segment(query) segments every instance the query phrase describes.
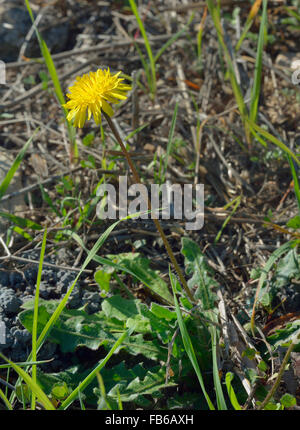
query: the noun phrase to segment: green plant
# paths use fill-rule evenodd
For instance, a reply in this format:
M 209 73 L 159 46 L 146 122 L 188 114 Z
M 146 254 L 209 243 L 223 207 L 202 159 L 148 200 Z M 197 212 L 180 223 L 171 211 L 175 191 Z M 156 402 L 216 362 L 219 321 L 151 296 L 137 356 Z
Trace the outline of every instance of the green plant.
M 195 371 L 210 410 L 215 407 L 204 385 L 208 385 L 210 393 L 212 384 L 216 385 L 217 409 L 226 409 L 217 367 L 218 313 L 213 290 L 217 285 L 201 251 L 194 242 L 186 238 L 182 242 L 182 252 L 185 257 L 186 272 L 191 276 L 190 285 L 198 285 L 197 297 L 205 298 L 194 309 L 185 297 L 180 285 L 170 271 L 170 278 L 173 291 L 169 305 L 152 302 L 150 308 L 138 299 L 125 299 L 116 293 L 102 301 L 102 310 L 92 315 L 87 314 L 84 308 L 74 310 L 65 308 L 66 302 L 40 300 L 36 307 L 38 298 L 23 305 L 23 310 L 19 315 L 20 321 L 37 339 L 34 350 L 38 351 L 45 339 L 59 345 L 63 354 L 84 346 L 97 351 L 101 345 L 108 352 L 105 359 L 93 367 L 92 371 L 83 369 L 79 364 L 56 374 L 46 374 L 37 368 L 37 374 L 30 379 L 25 380 L 31 390 L 38 396 L 33 384 L 37 383 L 45 395 L 54 402 L 61 401 L 59 409 L 65 409 L 81 396 L 81 402 L 89 403 L 97 401 L 103 406 L 103 401 L 113 409 L 117 409 L 121 403 L 131 403 L 144 406 L 151 405 L 148 398 L 161 399 L 161 390 L 170 389 L 186 380 L 186 375 Z M 134 277 L 143 280 L 138 263 L 129 270 Z M 158 279 L 150 269 L 148 279 L 144 284 L 151 287 Z M 115 351 L 115 365 L 110 368 L 103 367 Z M 86 259 L 97 259 L 96 245 Z M 97 373 L 100 372 L 102 388 L 96 389 Z M 205 408 L 205 403 L 196 397 L 197 408 Z M 131 357 L 141 357 L 132 368 L 130 366 Z M 117 266 L 121 272 L 126 265 L 123 259 Z M 166 376 L 171 370 L 172 375 L 166 383 Z M 207 376 L 213 370 L 213 381 Z M 193 344 L 204 346 L 194 349 Z M 103 270 L 108 271 L 107 265 L 103 265 Z M 180 371 L 179 362 L 185 367 Z M 179 328 L 181 336 L 175 334 Z M 206 348 L 206 344 L 211 344 L 211 348 Z M 34 353 L 27 357 L 30 361 Z M 23 378 L 24 374 L 20 372 L 19 376 Z
M 236 74 L 233 61 L 232 54 L 225 42 L 224 33 L 221 22 L 221 13 L 220 4 L 216 5 L 214 4 L 213 0 L 207 0 L 208 9 L 212 17 L 217 34 L 219 43 L 224 55 L 232 88 L 239 110 L 240 114 L 245 130 L 246 141 L 250 144 L 251 140 L 250 134 L 251 132 L 263 146 L 268 146 L 264 139 L 267 139 L 284 151 L 288 155 L 293 158 L 298 165 L 300 165 L 299 158 L 282 142 L 264 129 L 256 123 L 261 82 L 262 68 L 262 56 L 267 25 L 267 0 L 263 0 L 263 10 L 258 41 L 258 43 L 254 81 L 251 94 L 251 99 L 250 112 L 248 112 Z M 260 3 L 258 0 L 253 7 L 256 8 Z
M 8 212 L 4 211 L 0 211 L 0 217 L 4 218 L 10 221 L 13 226 L 8 229 L 7 234 L 7 239 L 9 240 L 12 231 L 14 231 L 22 236 L 26 239 L 30 241 L 32 240 L 32 236 L 29 234 L 28 230 L 42 230 L 42 226 L 39 224 L 29 219 L 17 216 Z M 0 203 L 3 198 L 7 190 L 25 155 L 35 135 L 39 129 L 37 128 L 20 151 L 19 152 L 12 165 L 6 174 L 0 185 Z
M 120 221 L 120 220 L 113 224 L 103 233 L 89 253 L 78 274 L 75 280 L 65 295 L 61 302 L 57 304 L 50 317 L 46 320 L 44 325 L 37 339 L 37 322 L 41 314 L 38 314 L 38 288 L 36 293 L 34 320 L 28 329 L 33 331 L 33 348 L 27 360 L 28 361 L 32 361 L 33 356 L 37 354 L 40 349 L 52 330 L 64 309 L 71 294 L 82 272 L 88 264 L 94 257 L 110 233 Z M 34 378 L 29 377 L 25 379 L 24 375 L 29 369 L 21 370 L 17 366 L 13 365 L 11 366 L 16 370 L 20 377 L 16 385 L 20 384 L 20 378 L 23 378 L 29 387 L 38 398 L 43 399 L 44 404 L 46 401 L 39 391 L 35 389 L 36 384 L 34 380 L 35 378 L 35 369 L 33 373 Z M 119 346 L 121 341 L 118 339 L 112 349 L 104 360 L 102 367 L 110 357 L 115 349 Z M 86 381 L 86 379 L 82 382 L 84 387 L 92 378 L 91 375 Z M 40 261 L 40 271 L 41 269 L 44 255 L 42 251 Z M 131 333 L 129 332 L 123 335 L 122 340 Z M 36 406 L 33 400 L 32 407 Z M 44 235 L 44 247 L 45 245 L 45 239 L 46 235 Z M 75 397 L 70 397 L 69 401 Z M 98 366 L 97 371 L 101 368 Z M 96 376 L 94 372 L 92 376 Z
M 141 33 L 144 40 L 149 62 L 149 65 L 145 58 L 137 43 L 134 43 L 140 57 L 143 67 L 144 68 L 151 97 L 154 101 L 157 89 L 156 78 L 156 64 L 158 60 L 168 47 L 184 34 L 192 21 L 194 16 L 193 13 L 186 27 L 179 31 L 166 42 L 159 50 L 156 55 L 154 55 L 142 20 L 140 17 L 137 6 L 136 5 L 135 0 L 129 0 L 130 6 L 135 16 Z M 199 44 L 201 44 L 201 34 L 199 37 Z
M 139 15 L 138 10 L 136 4 L 134 0 L 129 0 L 130 5 L 133 12 L 135 16 L 140 30 L 144 40 L 149 60 L 150 66 L 150 72 L 148 66 L 140 50 L 139 53 L 145 70 L 152 97 L 155 97 L 156 89 L 156 79 L 155 62 L 151 47 L 142 21 Z
M 247 409 L 252 401 L 255 409 L 280 410 L 293 407 L 297 400 L 289 394 L 278 396 L 278 388 L 292 351 L 299 351 L 299 320 L 289 320 L 280 328 L 266 334 L 265 342 L 246 346 L 238 358 L 250 360 L 255 367 L 243 367 L 243 381 L 239 370 L 224 371 L 222 354 L 228 346 L 225 340 L 225 322 L 221 316 L 220 285 L 216 280 L 226 272 L 215 274 L 197 243 L 181 234 L 181 255 L 177 256 L 171 240 L 178 240 L 178 235 L 168 240 L 159 223 L 156 224 L 176 273 L 155 270 L 142 252 L 148 238 L 126 242 L 127 252 L 103 251 L 103 244 L 121 220 L 111 225 L 89 250 L 86 240 L 90 227 L 105 225 L 93 217 L 97 203 L 105 204 L 105 196 L 101 201 L 97 194 L 98 187 L 108 181 L 120 155 L 107 155 L 107 149 L 121 150 L 132 171 L 134 180 L 139 184 L 140 178 L 130 153 L 130 139 L 149 124 L 143 124 L 123 138 L 112 116 L 111 103 L 126 99 L 130 86 L 120 81 L 132 78 L 120 73 L 111 75 L 109 70 L 97 72 L 75 81 L 88 83 L 89 92 L 83 84 L 75 97 L 70 93 L 69 102 L 65 103 L 53 61 L 45 43 L 37 32 L 42 53 L 65 117 L 81 128 L 92 115 L 100 129 L 100 135 L 104 150 L 101 162 L 92 154 L 81 160 L 81 171 L 100 174 L 86 193 L 77 177 L 73 173 L 63 175 L 53 191 L 40 184 L 42 197 L 56 219 L 60 229 L 47 239 L 47 229 L 42 224 L 1 211 L 0 216 L 9 219 L 13 224 L 7 237 L 8 244 L 12 229 L 29 240 L 38 242 L 41 250 L 34 300 L 24 303 L 18 317 L 20 322 L 32 335 L 32 350 L 26 362 L 14 363 L 2 355 L 1 371 L 7 369 L 6 387 L 0 394 L 4 406 L 10 410 L 20 406 L 24 409 L 41 407 L 47 409 L 96 408 L 100 410 L 145 409 L 165 409 L 238 410 Z M 268 127 L 259 125 L 259 96 L 262 89 L 263 53 L 273 34 L 267 35 L 267 1 L 255 0 L 247 18 L 240 38 L 235 47 L 236 54 L 246 37 L 258 44 L 249 111 L 237 75 L 234 56 L 221 22 L 221 3 L 208 0 L 196 37 L 195 60 L 199 62 L 202 55 L 206 14 L 208 8 L 217 32 L 220 50 L 225 59 L 224 76 L 229 78 L 244 128 L 249 151 L 258 141 L 266 150 L 254 154 L 259 165 L 275 162 L 279 165 L 288 161 L 291 173 L 290 190 L 293 186 L 298 212 L 284 226 L 273 223 L 275 210 L 269 209 L 264 225 L 274 233 L 289 235 L 289 240 L 269 255 L 265 267 L 253 269 L 251 278 L 259 279 L 256 293 L 244 305 L 246 311 L 252 311 L 250 336 L 261 334 L 255 325 L 256 307 L 270 316 L 280 308 L 282 302 L 276 304 L 277 294 L 293 282 L 299 282 L 300 194 L 298 173 L 299 153 L 268 131 Z M 61 240 L 80 248 L 85 258 L 76 278 L 62 300 L 40 300 L 39 291 L 47 242 L 53 252 Z M 188 149 L 188 140 L 174 139 L 176 122 L 180 122 L 177 102 L 171 120 L 165 155 L 156 155 L 147 167 L 155 182 L 165 183 L 171 158 L 188 171 L 190 178 L 199 165 L 190 158 L 188 167 L 182 149 Z M 145 45 L 148 58 L 144 56 L 139 44 L 135 44 L 145 71 L 149 91 L 153 101 L 157 93 L 157 62 L 171 44 L 186 32 L 187 26 L 179 31 L 154 54 L 134 0 L 129 0 L 128 4 L 134 14 Z M 90 315 L 86 307 L 71 309 L 66 305 L 84 270 L 93 262 L 99 264 L 93 275 L 102 300 L 100 310 Z M 40 366 L 46 362 L 37 359 L 44 342 L 56 343 L 63 357 L 66 353 L 73 358 L 71 366 L 54 373 L 47 372 Z M 238 208 L 244 209 L 247 199 L 239 190 L 222 209 L 231 211 L 213 232 L 214 248 L 222 247 Z M 24 145 L 0 187 L 0 200 L 4 198 L 7 188 L 24 157 L 31 140 Z M 96 132 L 83 132 L 83 151 L 96 150 Z M 285 358 L 276 376 L 269 364 L 280 348 L 285 350 Z M 68 122 L 70 140 L 74 159 L 78 157 L 73 126 Z M 110 148 L 101 118 L 101 112 L 110 128 L 113 142 Z M 209 118 L 202 121 L 199 116 L 196 123 L 197 141 Z M 286 23 L 295 25 L 299 18 L 294 9 L 285 8 L 293 20 Z M 245 153 L 247 148 L 235 131 L 230 134 Z M 260 19 L 259 34 L 249 32 L 255 18 Z M 9 372 L 16 372 L 18 379 L 14 388 L 9 382 Z M 40 71 L 44 91 L 48 88 L 48 75 Z M 77 357 L 86 350 L 91 358 L 84 363 Z M 106 89 L 102 94 L 98 87 L 90 85 L 94 78 Z M 206 203 L 211 206 L 218 198 L 206 194 Z M 192 96 L 196 114 L 201 108 L 196 97 Z M 199 144 L 196 148 L 197 156 L 206 157 Z M 15 257 L 3 242 L 3 246 L 9 258 Z M 267 149 L 267 141 L 275 145 L 276 151 Z M 218 132 L 229 134 L 225 127 L 216 127 Z M 250 318 L 246 312 L 241 317 L 245 323 Z M 23 83 L 33 84 L 33 75 Z M 268 393 L 264 383 L 273 384 Z M 244 380 L 252 391 L 245 391 Z M 137 298 L 140 291 L 147 300 Z M 40 231 L 35 239 L 31 231 Z M 27 0 L 26 5 L 33 20 L 31 10 Z M 234 17 L 240 12 L 235 8 Z M 190 44 L 193 39 L 186 36 Z

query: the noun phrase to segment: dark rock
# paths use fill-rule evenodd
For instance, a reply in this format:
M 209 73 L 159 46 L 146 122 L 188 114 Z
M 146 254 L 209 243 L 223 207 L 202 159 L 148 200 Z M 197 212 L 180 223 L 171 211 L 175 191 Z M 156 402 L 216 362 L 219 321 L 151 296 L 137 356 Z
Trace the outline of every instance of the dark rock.
M 36 283 L 37 276 L 38 270 L 37 266 L 35 266 L 33 265 L 24 271 L 24 274 L 26 281 L 32 285 L 35 285 Z
M 64 294 L 66 293 L 68 288 L 72 285 L 75 279 L 76 275 L 73 274 L 73 273 L 60 270 L 60 271 L 57 272 L 57 279 L 56 290 L 58 294 Z
M 28 296 L 34 296 L 35 290 L 34 292 L 34 287 L 33 287 L 29 285 L 29 286 L 26 287 L 24 294 Z
M 51 293 L 51 289 L 49 289 L 48 284 L 47 282 L 41 280 L 39 290 L 39 294 L 42 299 L 48 299 Z
M 4 270 L 0 270 L 0 285 L 4 286 L 5 287 L 9 286 L 9 276 L 8 272 L 7 272 Z
M 88 314 L 92 314 L 98 312 L 100 309 L 100 304 L 98 303 L 89 303 L 86 308 L 86 310 Z
M 17 271 L 12 271 L 11 273 L 10 271 L 9 280 L 10 286 L 13 288 L 17 287 L 15 286 L 21 284 L 24 280 L 22 273 L 21 273 Z
M 0 265 L 0 349 L 6 356 L 14 361 L 25 361 L 31 350 L 31 341 L 32 335 L 23 327 L 18 318 L 18 313 L 21 309 L 21 305 L 29 300 L 33 301 L 36 290 L 36 281 L 38 269 L 38 265 L 28 265 L 23 269 L 11 271 L 6 270 L 5 264 Z M 61 300 L 67 291 L 72 285 L 77 275 L 77 272 L 66 271 L 53 267 L 43 266 L 42 277 L 40 284 L 40 298 L 48 300 L 53 298 Z M 76 309 L 82 306 L 83 287 L 84 275 L 82 281 L 77 282 L 67 303 L 67 308 Z M 98 293 L 85 291 L 85 301 L 88 313 L 93 313 L 98 311 L 101 303 L 101 299 Z M 39 359 L 46 359 L 53 358 L 56 350 L 59 351 L 56 344 L 47 341 L 39 353 Z M 39 261 L 40 255 L 40 250 L 28 250 L 20 256 L 32 260 Z M 65 365 L 65 361 L 58 360 L 62 357 L 59 352 L 56 362 L 53 366 L 53 371 L 59 370 Z M 56 264 L 56 259 L 48 256 L 43 260 Z M 68 258 L 64 263 L 70 265 L 70 259 Z M 44 368 L 49 370 L 48 365 Z M 1 339 L 1 329 L 3 335 Z
M 90 302 L 96 303 L 100 303 L 102 299 L 101 298 L 99 293 L 95 292 L 85 292 L 84 295 L 83 300 L 83 304 Z
M 9 2 L 0 6 L 0 38 L 1 42 L 0 49 L 0 57 L 2 61 L 9 62 L 17 60 L 19 53 L 19 51 L 24 41 L 24 39 L 31 26 L 31 22 L 27 9 L 18 7 Z
M 25 351 L 23 348 L 19 348 L 14 346 L 11 350 L 10 359 L 15 362 L 21 362 L 26 361 L 27 358 L 30 351 L 26 349 Z
M 22 302 L 14 293 L 11 289 L 4 287 L 0 289 L 0 306 L 3 310 L 4 313 L 9 314 L 14 314 L 18 313 L 20 306 Z
M 100 310 L 100 306 L 102 301 L 102 299 L 99 293 L 97 292 L 85 292 L 83 296 L 82 301 L 83 305 L 87 304 L 85 308 L 86 312 L 90 314 L 92 314 L 97 312 Z
M 74 289 L 71 294 L 67 304 L 70 309 L 74 309 L 79 308 L 82 304 L 82 294 L 80 289 L 78 289 L 75 285 Z
M 15 344 L 28 344 L 31 342 L 32 336 L 30 332 L 29 332 L 25 329 L 20 329 L 16 327 L 15 327 L 11 329 L 11 333 L 15 339 Z
M 27 10 L 23 5 L 10 1 L 0 5 L 0 57 L 2 61 L 7 62 L 17 61 L 19 55 L 20 49 L 32 24 L 30 17 Z M 51 53 L 59 52 L 64 50 L 68 40 L 69 30 L 69 26 L 68 22 L 58 22 L 57 11 L 47 8 L 39 24 L 38 28 Z M 27 45 L 24 56 L 33 57 L 41 56 L 39 45 L 34 32 L 31 38 Z

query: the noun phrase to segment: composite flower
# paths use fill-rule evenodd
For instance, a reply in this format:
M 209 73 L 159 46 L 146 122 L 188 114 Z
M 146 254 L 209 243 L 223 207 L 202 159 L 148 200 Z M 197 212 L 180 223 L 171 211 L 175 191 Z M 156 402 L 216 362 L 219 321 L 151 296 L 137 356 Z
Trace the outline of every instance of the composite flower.
M 66 96 L 70 99 L 63 106 L 70 111 L 69 112 L 66 118 L 70 121 L 74 120 L 74 126 L 81 128 L 84 126 L 86 119 L 90 120 L 92 114 L 96 124 L 101 124 L 101 111 L 102 111 L 111 117 L 114 113 L 110 103 L 116 103 L 127 98 L 127 92 L 131 90 L 131 86 L 123 83 L 124 78 L 119 78 L 120 72 L 112 75 L 109 68 L 103 70 L 99 68 L 96 72 L 92 72 L 77 77 L 73 86 L 69 87 L 69 92 Z

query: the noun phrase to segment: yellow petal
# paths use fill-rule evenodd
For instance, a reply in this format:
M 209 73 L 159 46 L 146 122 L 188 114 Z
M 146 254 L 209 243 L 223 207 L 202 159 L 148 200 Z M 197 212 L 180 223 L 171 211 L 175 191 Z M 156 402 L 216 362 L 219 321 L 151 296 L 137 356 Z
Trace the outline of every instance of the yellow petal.
M 102 102 L 102 106 L 103 110 L 107 115 L 111 117 L 112 115 L 113 117 L 114 112 L 110 105 L 104 100 Z

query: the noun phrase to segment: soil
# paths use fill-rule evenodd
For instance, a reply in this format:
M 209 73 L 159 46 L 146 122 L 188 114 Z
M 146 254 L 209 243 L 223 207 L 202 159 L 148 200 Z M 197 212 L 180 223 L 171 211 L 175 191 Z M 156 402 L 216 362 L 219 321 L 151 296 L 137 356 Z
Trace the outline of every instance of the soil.
M 124 136 L 142 125 L 146 125 L 140 132 L 128 140 L 130 153 L 145 183 L 149 185 L 157 180 L 160 158 L 165 159 L 171 123 L 176 103 L 178 110 L 174 136 L 165 179 L 177 184 L 204 183 L 205 197 L 205 221 L 202 230 L 186 231 L 184 220 L 164 220 L 162 224 L 171 246 L 183 269 L 183 257 L 180 252 L 182 236 L 188 236 L 201 247 L 221 284 L 228 314 L 238 315 L 242 309 L 250 312 L 257 284 L 253 277 L 253 271 L 263 268 L 271 254 L 295 235 L 285 224 L 298 214 L 290 167 L 284 153 L 270 143 L 264 148 L 256 139 L 248 143 L 229 80 L 224 75 L 225 70 L 212 20 L 207 17 L 203 34 L 201 59 L 197 55 L 197 34 L 204 10 L 204 3 L 198 6 L 183 2 L 145 1 L 139 1 L 141 14 L 154 55 L 172 35 L 186 27 L 186 31 L 163 52 L 156 65 L 157 89 L 155 100 L 151 99 L 147 80 L 135 43 L 139 46 L 147 59 L 147 54 L 137 23 L 125 1 L 104 2 L 57 0 L 50 5 L 37 1 L 31 1 L 35 15 L 46 7 L 47 14 L 55 23 L 68 22 L 68 38 L 62 51 L 55 47 L 53 58 L 64 94 L 78 76 L 103 66 L 138 79 L 141 85 L 135 84 L 129 98 L 118 107 L 114 119 Z M 102 140 L 99 128 L 91 121 L 76 132 L 80 159 L 76 162 L 70 148 L 61 110 L 50 82 L 44 87 L 42 81 L 46 68 L 35 59 L 27 58 L 25 49 L 23 56 L 6 64 L 6 86 L 0 86 L 0 149 L 15 157 L 36 128 L 40 127 L 19 168 L 22 188 L 15 191 L 23 200 L 23 207 L 13 214 L 28 219 L 49 229 L 45 262 L 53 265 L 44 267 L 40 295 L 44 299 L 61 299 L 76 276 L 86 255 L 72 239 L 65 237 L 58 242 L 56 234 L 63 229 L 75 230 L 80 215 L 77 206 L 66 205 L 69 223 L 52 210 L 41 194 L 40 183 L 52 202 L 68 197 L 77 198 L 80 192 L 80 204 L 83 209 L 110 162 L 114 164 L 110 182 L 118 186 L 118 176 L 128 174 L 127 165 L 104 121 L 105 145 Z M 290 63 L 299 53 L 299 31 L 285 23 L 285 2 L 271 2 L 268 7 L 269 41 L 265 52 L 259 112 L 257 122 L 299 155 L 300 144 L 300 86 L 292 83 Z M 30 229 L 30 242 L 16 230 L 12 221 L 9 228 L 1 236 L 9 248 L 10 257 L 0 243 L 0 319 L 6 330 L 5 343 L 0 345 L 0 351 L 15 361 L 27 360 L 31 339 L 17 317 L 23 303 L 34 296 L 42 236 L 41 232 Z M 101 249 L 101 255 L 138 251 L 151 260 L 151 267 L 160 271 L 164 279 L 168 278 L 168 256 L 151 220 L 137 220 L 120 223 Z M 260 307 L 256 321 L 262 328 L 285 315 L 299 315 L 300 307 L 299 279 L 292 279 L 273 297 L 272 312 Z M 102 301 L 93 277 L 97 264 L 91 263 L 81 277 L 68 304 L 72 309 L 86 305 L 89 313 L 98 312 Z M 256 53 L 256 39 L 248 37 L 235 58 L 246 101 L 253 81 Z M 95 210 L 76 232 L 89 250 L 110 224 L 97 219 Z M 54 358 L 47 370 L 58 371 L 70 364 L 67 358 L 61 356 L 58 347 L 48 342 L 40 359 Z M 133 294 L 148 303 L 153 299 L 141 285 L 132 289 Z M 226 33 L 233 46 L 237 41 L 234 23 L 227 20 Z M 240 2 L 224 2 L 223 12 L 228 18 Z M 240 17 L 243 24 L 250 8 L 241 6 Z M 228 204 L 238 197 L 240 201 L 234 213 Z M 252 34 L 258 34 L 260 22 L 256 19 L 251 29 Z M 288 63 L 280 65 L 278 55 L 283 55 Z M 94 137 L 88 146 L 85 139 L 91 132 Z M 69 185 L 62 182 L 62 177 L 68 177 Z M 192 12 L 195 17 L 187 28 Z M 2 201 L 14 196 L 11 192 Z M 132 280 L 125 278 L 130 288 Z M 295 352 L 294 362 L 300 359 Z M 220 240 L 215 240 L 221 229 Z

